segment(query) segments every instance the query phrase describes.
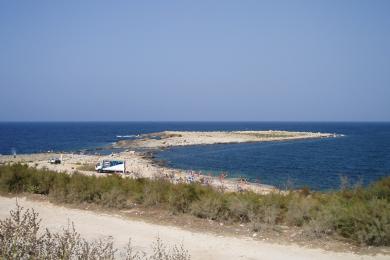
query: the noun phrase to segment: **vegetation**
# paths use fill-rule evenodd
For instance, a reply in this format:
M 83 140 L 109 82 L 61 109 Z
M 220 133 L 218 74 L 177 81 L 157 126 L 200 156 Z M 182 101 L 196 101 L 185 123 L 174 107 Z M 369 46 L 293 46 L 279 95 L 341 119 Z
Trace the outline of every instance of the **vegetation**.
M 65 260 L 70 259 L 116 259 L 118 256 L 124 259 L 131 260 L 139 260 L 143 259 L 150 260 L 189 260 L 190 257 L 188 253 L 182 246 L 169 248 L 158 238 L 152 245 L 152 253 L 148 255 L 144 252 L 135 250 L 131 245 L 130 239 L 126 247 L 120 250 L 114 248 L 112 238 L 108 238 L 90 242 L 81 237 L 75 230 L 74 226 L 69 226 L 60 233 L 51 233 L 48 229 L 44 232 L 40 231 L 40 222 L 39 215 L 33 210 L 24 210 L 18 204 L 16 209 L 10 211 L 10 217 L 4 220 L 0 220 L 0 259 L 61 259 Z
M 95 165 L 93 164 L 89 164 L 85 163 L 87 164 L 79 164 L 81 165 L 77 166 L 77 170 L 82 171 L 95 171 Z
M 313 192 L 306 188 L 300 191 L 291 191 L 287 193 L 273 193 L 266 195 L 261 195 L 250 192 L 236 193 L 222 193 L 210 187 L 202 186 L 198 184 L 183 184 L 175 185 L 163 180 L 133 179 L 116 176 L 99 177 L 76 174 L 71 175 L 32 168 L 20 164 L 0 166 L 0 192 L 7 193 L 17 193 L 24 192 L 47 195 L 52 202 L 75 203 L 89 203 L 111 208 L 124 209 L 142 205 L 146 207 L 159 207 L 175 214 L 190 214 L 197 217 L 215 220 L 228 223 L 249 223 L 254 231 L 259 232 L 269 229 L 274 229 L 279 225 L 285 225 L 301 227 L 305 235 L 312 237 L 334 236 L 361 245 L 390 246 L 390 177 L 385 178 L 365 188 L 357 186 L 352 188 L 345 185 L 338 191 L 325 193 Z

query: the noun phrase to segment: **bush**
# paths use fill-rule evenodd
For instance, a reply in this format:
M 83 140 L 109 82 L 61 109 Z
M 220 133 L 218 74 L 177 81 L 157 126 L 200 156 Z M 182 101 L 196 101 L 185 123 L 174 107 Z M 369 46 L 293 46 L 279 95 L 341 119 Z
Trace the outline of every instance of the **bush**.
M 191 205 L 194 201 L 199 199 L 198 194 L 196 190 L 196 186 L 192 185 L 178 184 L 179 185 L 172 186 L 170 191 L 169 194 L 169 204 L 170 208 L 173 213 L 187 213 Z
M 232 223 L 237 222 L 243 223 L 250 222 L 253 230 L 257 231 L 276 227 L 279 224 L 302 227 L 305 233 L 312 237 L 321 237 L 325 235 L 338 235 L 352 242 L 368 245 L 390 245 L 390 177 L 385 178 L 365 188 L 357 186 L 349 188 L 344 185 L 342 190 L 328 193 L 301 191 L 291 191 L 284 193 L 273 193 L 262 195 L 251 192 L 236 193 L 220 192 L 210 187 L 205 187 L 198 184 L 180 184 L 176 185 L 161 179 L 133 179 L 112 175 L 105 177 L 88 176 L 76 173 L 71 175 L 64 173 L 53 172 L 45 169 L 39 170 L 18 164 L 0 166 L 0 193 L 17 193 L 24 192 L 47 195 L 52 202 L 97 204 L 103 207 L 121 209 L 130 208 L 137 204 L 149 207 L 157 206 L 163 209 L 167 209 L 174 213 L 188 213 L 200 218 L 204 218 Z
M 120 208 L 118 209 L 132 208 L 133 204 L 124 191 L 116 189 L 110 189 L 112 190 L 103 193 L 100 199 L 97 203 L 102 205 L 103 207 L 112 208 Z
M 39 236 L 40 226 L 40 221 L 37 213 L 32 210 L 23 210 L 23 208 L 17 205 L 16 209 L 10 211 L 10 217 L 4 220 L 0 220 L 0 256 L 5 259 L 95 259 L 113 259 L 115 252 L 111 239 L 97 241 L 91 243 L 81 238 L 79 234 L 75 231 L 74 226 L 69 227 L 61 233 L 52 233 L 48 230 Z
M 142 201 L 145 206 L 156 206 L 164 203 L 168 201 L 168 192 L 171 185 L 167 181 L 161 180 L 156 180 L 152 181 L 148 180 L 145 184 L 143 191 Z
M 335 232 L 334 225 L 334 212 L 335 210 L 331 207 L 333 206 L 323 206 L 317 213 L 316 211 L 316 215 L 307 222 L 303 227 L 303 233 L 307 236 L 311 238 L 320 238 L 328 236 L 334 233 Z
M 229 216 L 232 220 L 233 221 L 237 221 L 241 223 L 244 223 L 249 221 L 249 213 L 254 207 L 254 205 L 252 205 L 251 201 L 242 196 L 232 196 L 228 198 L 227 206 L 229 210 Z
M 364 203 L 358 200 L 354 200 L 350 201 L 342 200 L 335 202 L 332 213 L 331 223 L 335 232 L 344 237 L 361 244 L 372 245 L 390 245 L 390 206 L 388 202 L 382 199 L 374 198 Z
M 291 200 L 288 205 L 287 209 L 286 218 L 286 222 L 291 225 L 297 226 L 301 226 L 305 223 L 309 222 L 312 218 L 312 212 L 315 211 L 315 208 L 318 202 L 311 198 L 305 197 L 301 198 L 300 196 L 296 196 L 295 198 L 291 199 Z
M 228 211 L 227 202 L 223 195 L 216 193 L 212 193 L 205 196 L 203 196 L 198 200 L 192 203 L 190 211 L 194 215 L 200 218 L 204 218 L 214 220 L 227 220 L 229 215 Z
M 93 171 L 94 173 L 95 169 L 95 165 L 93 164 L 82 164 L 78 166 L 77 165 L 77 170 L 82 171 Z

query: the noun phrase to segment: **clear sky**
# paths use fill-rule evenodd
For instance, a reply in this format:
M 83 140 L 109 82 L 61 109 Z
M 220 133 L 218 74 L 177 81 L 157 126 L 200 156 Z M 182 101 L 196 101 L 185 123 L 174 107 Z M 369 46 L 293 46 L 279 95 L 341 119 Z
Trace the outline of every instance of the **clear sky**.
M 323 1 L 237 1 L 95 1 L 4 1 L 0 5 L 0 121 L 182 121 L 390 121 L 390 1 L 327 0 Z

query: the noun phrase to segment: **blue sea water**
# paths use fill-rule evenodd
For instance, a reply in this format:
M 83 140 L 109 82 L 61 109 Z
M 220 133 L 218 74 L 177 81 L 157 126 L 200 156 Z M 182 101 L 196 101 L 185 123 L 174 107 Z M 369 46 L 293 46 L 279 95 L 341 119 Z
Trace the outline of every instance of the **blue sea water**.
M 340 176 L 347 176 L 352 183 L 361 182 L 366 185 L 384 176 L 390 176 L 390 123 L 338 123 L 260 122 L 108 122 L 69 123 L 0 123 L 0 154 L 25 153 L 31 153 L 47 151 L 74 151 L 97 148 L 124 138 L 131 138 L 139 134 L 171 130 L 211 131 L 216 130 L 286 130 L 324 132 L 341 134 L 345 136 L 334 138 L 277 142 L 238 144 L 210 145 L 172 148 L 156 153 L 157 159 L 165 161 L 169 166 L 184 169 L 200 170 L 207 173 L 217 174 L 222 171 L 227 172 L 230 177 L 246 176 L 249 180 L 282 187 L 287 183 L 291 183 L 296 187 L 308 186 L 313 189 L 320 190 L 335 189 L 339 187 L 340 181 Z

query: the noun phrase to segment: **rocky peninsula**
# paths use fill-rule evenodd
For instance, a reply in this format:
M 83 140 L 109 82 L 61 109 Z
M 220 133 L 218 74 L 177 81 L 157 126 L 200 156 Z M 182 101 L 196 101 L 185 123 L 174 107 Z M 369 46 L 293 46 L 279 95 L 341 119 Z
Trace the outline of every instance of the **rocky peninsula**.
M 137 139 L 129 140 L 120 140 L 113 145 L 114 148 L 119 148 L 134 149 L 138 148 L 151 149 L 162 149 L 177 146 L 202 145 L 238 143 L 260 142 L 275 141 L 284 141 L 304 139 L 324 138 L 335 137 L 335 134 L 327 133 L 280 131 L 269 130 L 265 131 L 212 131 L 206 132 L 196 131 L 166 131 L 141 135 Z

